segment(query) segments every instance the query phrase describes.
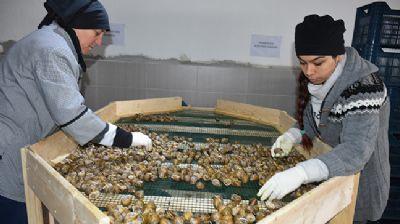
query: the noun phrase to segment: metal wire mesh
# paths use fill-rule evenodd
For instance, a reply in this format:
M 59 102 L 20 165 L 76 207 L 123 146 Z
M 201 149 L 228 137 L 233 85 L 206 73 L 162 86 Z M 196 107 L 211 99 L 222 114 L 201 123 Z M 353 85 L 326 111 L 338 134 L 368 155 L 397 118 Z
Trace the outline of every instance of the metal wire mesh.
M 173 121 L 165 122 L 165 124 L 173 125 L 188 126 L 193 126 L 194 123 L 197 126 L 222 127 L 226 127 L 244 129 L 260 130 L 271 131 L 277 131 L 272 127 L 263 125 L 248 121 L 236 119 L 221 118 L 211 118 L 191 117 L 187 117 L 173 116 L 174 120 Z M 143 124 L 141 123 L 150 124 L 160 124 L 159 122 L 145 121 L 137 121 L 131 118 L 125 118 L 117 122 L 123 124 Z
M 244 136 L 267 137 L 275 137 L 280 136 L 278 132 L 247 130 L 243 130 L 224 128 L 219 128 L 197 127 L 189 127 L 173 125 L 167 125 L 145 124 L 139 124 L 136 126 L 141 127 L 145 127 L 149 130 L 151 131 L 162 132 L 179 132 L 188 133 L 211 134 L 221 135 Z
M 144 202 L 153 201 L 157 207 L 166 210 L 170 210 L 180 212 L 190 211 L 194 213 L 210 213 L 217 212 L 213 205 L 213 201 L 212 197 L 216 194 L 208 192 L 195 192 L 191 191 L 175 190 L 171 189 L 167 192 L 173 196 L 144 196 Z M 121 199 L 128 195 L 124 194 L 106 194 L 102 193 L 96 198 L 91 200 L 92 203 L 98 207 L 105 208 L 108 203 L 118 204 Z M 223 199 L 225 205 L 231 201 L 228 199 Z M 242 200 L 241 203 L 244 204 L 248 204 L 249 200 Z M 260 203 L 260 208 L 265 208 L 266 204 Z
M 146 128 L 150 131 L 167 133 L 171 136 L 184 136 L 193 138 L 194 149 L 199 149 L 203 147 L 207 144 L 205 138 L 209 137 L 222 138 L 222 137 L 229 138 L 230 143 L 238 140 L 243 144 L 251 144 L 256 143 L 271 144 L 274 138 L 278 137 L 279 133 L 274 127 L 263 125 L 248 121 L 242 120 L 208 111 L 185 110 L 169 114 L 177 120 L 173 122 L 166 122 L 136 121 L 132 118 L 125 118 L 117 122 L 117 124 L 134 124 L 137 126 Z M 242 203 L 248 203 L 248 200 L 255 197 L 259 187 L 258 182 L 251 181 L 239 187 L 227 186 L 216 186 L 212 185 L 211 181 L 204 181 L 204 190 L 198 190 L 195 185 L 184 182 L 177 182 L 170 179 L 158 179 L 153 182 L 145 182 L 143 187 L 145 203 L 152 200 L 157 206 L 166 210 L 170 210 L 182 212 L 187 211 L 198 213 L 210 213 L 215 212 L 212 202 L 212 197 L 217 194 L 223 196 L 225 203 L 229 202 L 228 198 L 233 194 L 237 194 L 241 195 L 243 199 Z M 118 203 L 124 194 L 109 194 L 101 193 L 99 197 L 90 200 L 98 207 L 103 208 L 109 203 Z M 178 149 L 185 150 L 191 148 L 186 144 L 180 144 Z M 197 164 L 178 164 L 182 168 L 190 166 L 196 168 Z M 170 162 L 164 162 L 161 166 L 171 166 Z M 215 168 L 220 165 L 214 165 Z M 219 145 L 224 146 L 224 144 Z

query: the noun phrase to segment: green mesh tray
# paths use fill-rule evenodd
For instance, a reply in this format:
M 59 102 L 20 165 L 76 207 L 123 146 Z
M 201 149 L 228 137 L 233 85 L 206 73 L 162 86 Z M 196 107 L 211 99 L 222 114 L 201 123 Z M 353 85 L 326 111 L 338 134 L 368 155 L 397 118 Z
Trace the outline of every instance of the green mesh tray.
M 166 190 L 170 196 L 145 196 L 144 199 L 145 202 L 153 201 L 157 206 L 159 208 L 166 210 L 170 210 L 180 212 L 190 211 L 194 213 L 213 213 L 217 210 L 214 208 L 212 198 L 216 193 L 204 192 L 199 192 L 178 190 L 169 189 L 171 190 Z M 98 207 L 103 211 L 105 211 L 105 208 L 108 203 L 112 203 L 117 204 L 125 194 L 107 194 L 101 193 L 99 197 L 90 200 L 94 205 Z M 247 204 L 249 200 L 242 200 L 242 204 Z M 260 203 L 260 208 L 264 209 L 265 205 Z M 224 199 L 225 204 L 229 203 L 229 199 Z
M 271 145 L 280 134 L 274 127 L 260 124 L 223 115 L 208 111 L 185 110 L 168 114 L 174 117 L 177 121 L 169 122 L 136 121 L 132 118 L 124 118 L 118 121 L 117 124 L 134 124 L 140 127 L 145 127 L 151 132 L 164 133 L 168 133 L 170 138 L 174 136 L 184 136 L 188 138 L 192 138 L 193 143 L 198 147 L 206 142 L 206 138 L 228 138 L 228 143 L 234 143 L 249 144 L 260 143 L 266 145 Z M 145 182 L 143 188 L 145 197 L 145 201 L 152 200 L 160 207 L 176 211 L 181 211 L 204 212 L 211 213 L 215 211 L 212 204 L 212 196 L 217 194 L 222 195 L 224 199 L 229 199 L 232 194 L 239 194 L 246 200 L 256 197 L 256 195 L 260 187 L 258 182 L 250 181 L 240 187 L 224 186 L 219 187 L 212 185 L 211 181 L 202 181 L 205 187 L 201 190 L 197 189 L 196 186 L 185 182 L 177 182 L 171 179 L 159 179 L 154 182 Z M 107 201 L 118 201 L 121 196 L 117 195 L 100 194 L 102 195 L 93 202 L 99 207 L 104 207 Z M 185 151 L 185 145 L 181 145 L 180 148 Z M 284 201 L 290 199 L 286 197 Z
M 255 197 L 260 187 L 258 184 L 258 182 L 250 181 L 240 187 L 236 187 L 230 186 L 229 187 L 223 186 L 219 187 L 212 185 L 211 181 L 203 181 L 205 188 L 201 190 L 197 189 L 195 185 L 189 183 L 183 182 L 177 182 L 170 179 L 159 179 L 154 182 L 144 182 L 144 191 L 145 195 L 160 196 L 169 196 L 176 197 L 180 194 L 173 194 L 168 190 L 172 189 L 180 191 L 191 192 L 195 193 L 200 192 L 204 192 L 209 193 L 207 195 L 214 195 L 218 194 L 223 196 L 225 198 L 230 198 L 232 194 L 239 194 L 242 198 L 246 199 L 250 199 Z M 191 194 L 187 193 L 186 195 L 190 197 Z
M 174 116 L 176 121 L 169 122 L 165 122 L 162 124 L 175 125 L 186 126 L 209 127 L 231 128 L 236 129 L 261 130 L 273 132 L 277 131 L 276 129 L 270 126 L 267 126 L 248 121 L 241 120 L 235 119 L 219 119 L 207 118 L 185 117 L 180 117 Z M 142 121 L 136 121 L 131 118 L 124 118 L 120 120 L 119 119 L 118 124 L 160 124 L 160 122 Z
M 211 111 L 184 110 L 168 114 L 177 119 L 177 121 L 171 122 L 161 122 L 141 121 L 137 121 L 133 118 L 124 118 L 119 120 L 116 124 L 135 124 L 139 126 L 145 127 L 152 131 L 159 133 L 167 133 L 171 136 L 183 136 L 188 138 L 192 138 L 194 142 L 206 142 L 206 138 L 228 138 L 230 143 L 252 144 L 256 143 L 260 143 L 264 145 L 271 145 L 280 134 L 274 127 L 260 124 L 228 116 L 215 113 Z

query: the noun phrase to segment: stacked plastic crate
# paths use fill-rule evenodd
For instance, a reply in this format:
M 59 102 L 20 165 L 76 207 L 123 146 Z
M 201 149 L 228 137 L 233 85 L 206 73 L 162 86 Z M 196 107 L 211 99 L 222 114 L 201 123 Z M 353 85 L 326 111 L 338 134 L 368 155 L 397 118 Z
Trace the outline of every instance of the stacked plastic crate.
M 356 19 L 353 37 L 352 46 L 356 49 L 362 57 L 370 61 L 379 67 L 379 74 L 386 84 L 391 103 L 391 109 L 389 135 L 390 147 L 390 159 L 392 171 L 391 174 L 391 188 L 390 197 L 387 208 L 384 214 L 384 219 L 391 219 L 400 220 L 400 10 L 393 10 L 388 6 L 386 2 L 375 2 L 361 7 L 357 9 Z

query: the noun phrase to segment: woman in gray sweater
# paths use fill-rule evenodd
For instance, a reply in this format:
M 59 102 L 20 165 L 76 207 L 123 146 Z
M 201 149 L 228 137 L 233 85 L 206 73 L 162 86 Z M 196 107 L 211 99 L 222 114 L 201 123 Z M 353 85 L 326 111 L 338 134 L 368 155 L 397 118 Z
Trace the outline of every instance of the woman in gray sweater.
M 294 167 L 274 175 L 260 190 L 258 194 L 262 200 L 280 199 L 297 188 L 302 184 L 325 180 L 331 177 L 350 175 L 361 172 L 354 223 L 365 223 L 369 220 L 374 221 L 380 219 L 387 203 L 390 184 L 390 172 L 388 146 L 388 130 L 390 105 L 385 85 L 377 74 L 379 69 L 374 65 L 360 57 L 356 50 L 352 48 L 345 48 L 343 36 L 345 29 L 343 20 L 334 20 L 329 16 L 310 15 L 305 17 L 303 22 L 296 26 L 295 39 L 295 46 L 296 54 L 300 62 L 301 72 L 298 79 L 297 107 L 296 118 L 298 122 L 296 126 L 290 129 L 278 138 L 271 149 L 272 155 L 276 157 L 288 155 L 294 144 L 301 143 L 308 149 L 312 147 L 312 139 L 318 138 L 332 147 L 331 151 L 300 163 Z M 277 147 L 281 149 L 279 153 L 274 152 Z
M 0 209 L 1 223 L 26 223 L 25 201 L 22 174 L 20 148 L 26 145 L 32 144 L 60 129 L 70 136 L 81 145 L 91 142 L 109 146 L 124 148 L 141 145 L 151 147 L 151 138 L 139 132 L 130 133 L 102 120 L 85 105 L 84 99 L 79 90 L 78 81 L 80 75 L 86 68 L 82 55 L 87 54 L 92 48 L 101 44 L 103 33 L 110 29 L 107 13 L 100 2 L 92 0 L 49 0 L 44 4 L 48 13 L 37 30 L 17 42 L 6 54 L 0 63 Z

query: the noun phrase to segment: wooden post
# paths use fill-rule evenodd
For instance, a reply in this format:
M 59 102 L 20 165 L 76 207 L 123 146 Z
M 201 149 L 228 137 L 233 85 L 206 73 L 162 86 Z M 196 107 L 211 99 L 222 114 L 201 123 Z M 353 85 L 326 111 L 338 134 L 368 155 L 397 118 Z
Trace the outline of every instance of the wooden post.
M 354 187 L 353 191 L 351 204 L 350 204 L 333 218 L 332 219 L 329 223 L 332 224 L 352 224 L 353 222 L 355 210 L 357 195 L 358 191 L 359 179 L 359 174 L 358 172 L 355 176 L 354 174 Z
M 42 203 L 32 190 L 27 183 L 27 173 L 26 168 L 27 170 L 26 162 L 27 148 L 22 148 L 21 150 L 22 162 L 22 166 L 24 182 L 25 194 L 26 202 L 26 206 L 28 218 L 28 222 L 31 224 L 41 224 L 45 221 L 43 221 L 43 216 Z

